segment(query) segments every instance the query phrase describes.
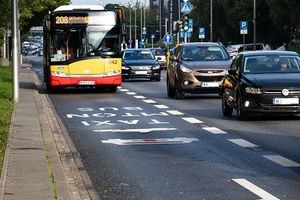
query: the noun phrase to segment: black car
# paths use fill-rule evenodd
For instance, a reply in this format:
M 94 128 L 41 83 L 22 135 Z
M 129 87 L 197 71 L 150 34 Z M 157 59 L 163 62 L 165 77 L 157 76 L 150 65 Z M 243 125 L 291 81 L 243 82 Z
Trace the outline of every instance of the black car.
M 225 75 L 226 70 L 228 69 L 232 61 L 226 50 L 223 45 L 216 43 L 212 43 L 196 42 L 194 43 L 190 43 L 182 44 L 177 47 L 173 56 L 171 56 L 170 63 L 167 67 L 167 93 L 169 97 L 175 97 L 176 99 L 180 99 L 184 98 L 186 93 L 192 94 L 211 93 L 215 93 L 219 94 L 220 92 L 222 81 Z
M 160 81 L 161 77 L 161 70 L 160 65 L 154 56 L 150 49 L 127 49 L 123 52 L 122 59 L 122 76 L 123 80 L 137 78 L 148 79 L 158 81 Z
M 300 112 L 299 98 L 300 96 L 300 57 L 296 52 L 280 51 L 250 51 L 240 53 L 234 60 L 222 84 L 222 111 L 225 116 L 231 116 L 233 112 L 233 108 L 237 110 L 237 116 L 239 120 L 246 120 L 249 114 L 264 113 L 296 113 Z

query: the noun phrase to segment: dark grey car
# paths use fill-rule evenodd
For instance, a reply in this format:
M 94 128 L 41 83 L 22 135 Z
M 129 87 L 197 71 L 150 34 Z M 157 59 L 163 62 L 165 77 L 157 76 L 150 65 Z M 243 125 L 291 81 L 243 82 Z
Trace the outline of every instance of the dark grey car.
M 167 92 L 169 97 L 174 97 L 178 99 L 183 99 L 186 93 L 196 94 L 207 93 L 219 93 L 220 91 L 223 78 L 232 61 L 225 48 L 221 45 L 217 43 L 187 43 L 179 45 L 176 49 L 174 56 L 171 57 L 170 63 L 167 67 Z

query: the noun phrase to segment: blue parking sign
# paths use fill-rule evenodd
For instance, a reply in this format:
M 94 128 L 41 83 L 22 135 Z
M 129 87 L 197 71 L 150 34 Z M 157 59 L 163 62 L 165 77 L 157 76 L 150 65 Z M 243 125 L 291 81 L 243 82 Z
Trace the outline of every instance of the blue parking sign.
M 246 21 L 240 21 L 240 34 L 247 34 L 248 32 L 248 22 Z
M 205 28 L 204 27 L 200 27 L 199 30 L 199 37 L 200 39 L 204 39 L 205 37 Z

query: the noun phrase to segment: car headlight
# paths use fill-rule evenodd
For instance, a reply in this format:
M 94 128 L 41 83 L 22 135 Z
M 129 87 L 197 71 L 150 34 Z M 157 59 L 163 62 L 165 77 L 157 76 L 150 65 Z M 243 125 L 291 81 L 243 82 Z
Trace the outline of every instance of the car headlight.
M 126 66 L 122 66 L 122 69 L 125 70 L 129 70 L 130 68 Z
M 160 65 L 154 65 L 156 66 L 152 66 L 152 68 L 153 70 L 158 69 L 160 69 Z
M 181 71 L 185 73 L 189 73 L 193 71 L 192 70 L 181 65 L 180 68 Z
M 246 87 L 245 90 L 246 93 L 253 94 L 261 94 L 262 92 L 263 91 L 259 88 L 250 87 Z

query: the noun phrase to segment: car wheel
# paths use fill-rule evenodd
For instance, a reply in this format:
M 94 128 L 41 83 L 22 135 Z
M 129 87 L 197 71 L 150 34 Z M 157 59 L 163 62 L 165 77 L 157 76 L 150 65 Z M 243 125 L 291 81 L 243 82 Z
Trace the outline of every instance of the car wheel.
M 175 95 L 175 93 L 174 88 L 172 88 L 169 78 L 168 74 L 167 77 L 167 81 L 166 79 L 167 87 L 167 93 L 168 97 L 174 97 Z
M 242 97 L 239 97 L 237 101 L 237 116 L 238 120 L 242 121 L 247 120 L 248 116 L 246 112 L 243 110 L 242 105 Z
M 228 105 L 226 100 L 225 93 L 226 92 L 223 92 L 222 99 L 222 111 L 224 116 L 231 116 L 233 112 L 233 108 Z
M 178 82 L 177 84 L 177 80 L 176 79 L 175 88 L 175 98 L 178 99 L 184 99 L 184 94 L 179 87 Z

